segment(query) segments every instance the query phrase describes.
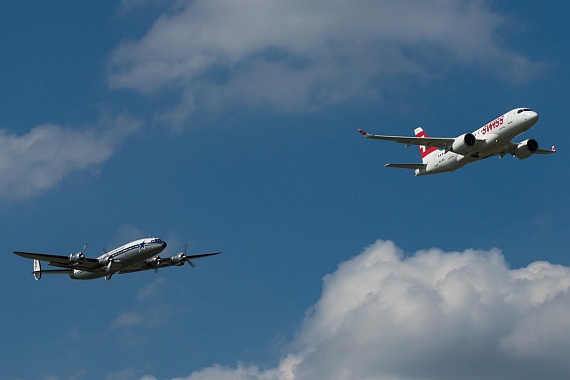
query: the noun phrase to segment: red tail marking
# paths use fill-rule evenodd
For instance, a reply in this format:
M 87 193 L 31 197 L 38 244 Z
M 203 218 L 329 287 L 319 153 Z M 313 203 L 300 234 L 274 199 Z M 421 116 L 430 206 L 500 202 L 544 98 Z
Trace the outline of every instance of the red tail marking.
M 428 148 L 425 146 L 421 145 L 417 147 L 419 147 L 420 153 L 422 159 L 431 153 L 437 150 L 437 148 L 433 146 L 432 146 Z M 418 137 L 423 138 L 428 137 L 426 133 L 426 132 L 422 130 L 424 129 L 418 128 L 420 130 L 417 130 L 416 137 Z

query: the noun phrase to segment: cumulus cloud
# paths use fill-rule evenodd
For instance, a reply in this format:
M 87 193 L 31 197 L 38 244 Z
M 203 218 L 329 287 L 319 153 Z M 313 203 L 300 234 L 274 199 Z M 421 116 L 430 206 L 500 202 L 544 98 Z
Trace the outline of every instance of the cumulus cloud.
M 186 380 L 217 379 L 281 380 L 328 379 L 373 379 L 377 380 L 400 379 L 566 379 L 570 369 L 567 354 L 570 349 L 570 268 L 538 261 L 520 269 L 510 269 L 499 250 L 483 251 L 445 252 L 438 249 L 422 250 L 408 257 L 391 241 L 378 241 L 357 256 L 339 265 L 338 270 L 324 278 L 322 296 L 309 312 L 289 351 L 276 368 L 263 371 L 254 365 L 240 364 L 234 368 L 215 366 L 192 373 Z
M 66 176 L 75 171 L 99 165 L 109 159 L 124 138 L 139 128 L 139 123 L 126 117 L 119 117 L 112 120 L 105 120 L 106 126 L 101 128 L 90 127 L 79 129 L 73 129 L 51 124 L 38 125 L 25 135 L 14 135 L 5 130 L 0 130 L 0 189 L 0 199 L 9 200 L 16 200 L 31 197 L 56 186 Z
M 427 78 L 454 64 L 477 65 L 505 76 L 528 76 L 536 69 L 536 64 L 512 49 L 500 45 L 499 30 L 509 19 L 492 11 L 485 1 L 448 0 L 433 2 L 418 0 L 353 1 L 333 0 L 294 0 L 290 1 L 268 0 L 233 1 L 229 0 L 176 1 L 139 40 L 124 41 L 112 54 L 109 66 L 108 82 L 111 88 L 127 88 L 150 94 L 166 89 L 179 92 L 181 102 L 159 116 L 164 120 L 179 122 L 186 121 L 198 106 L 216 106 L 239 103 L 254 106 L 271 106 L 281 110 L 297 110 L 337 103 L 353 97 L 366 98 L 378 96 L 389 79 L 413 76 Z

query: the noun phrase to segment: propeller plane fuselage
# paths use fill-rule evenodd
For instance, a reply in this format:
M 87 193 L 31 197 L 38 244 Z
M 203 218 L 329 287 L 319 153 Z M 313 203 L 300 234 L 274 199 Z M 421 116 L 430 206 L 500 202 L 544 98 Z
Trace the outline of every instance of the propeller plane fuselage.
M 216 255 L 221 252 L 193 255 L 186 256 L 186 250 L 171 257 L 162 258 L 158 255 L 167 247 L 167 243 L 158 238 L 153 237 L 135 240 L 105 253 L 97 258 L 89 258 L 85 256 L 84 250 L 68 256 L 64 256 L 29 252 L 13 251 L 16 255 L 34 260 L 34 269 L 32 273 L 37 281 L 45 274 L 68 274 L 70 278 L 80 280 L 96 279 L 104 277 L 108 280 L 116 273 L 122 274 L 148 270 L 152 269 L 157 270 L 163 267 L 184 265 L 187 261 L 191 266 L 195 266 L 190 260 Z M 42 270 L 40 261 L 47 261 L 49 265 L 61 269 Z

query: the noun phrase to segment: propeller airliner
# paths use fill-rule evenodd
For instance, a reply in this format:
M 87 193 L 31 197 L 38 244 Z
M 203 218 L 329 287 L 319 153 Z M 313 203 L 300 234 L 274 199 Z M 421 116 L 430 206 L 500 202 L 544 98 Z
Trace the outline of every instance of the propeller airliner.
M 166 248 L 167 244 L 159 238 L 151 237 L 136 240 L 105 253 L 97 258 L 87 258 L 85 254 L 86 246 L 79 252 L 65 256 L 37 253 L 14 251 L 16 255 L 34 260 L 32 273 L 36 280 L 40 280 L 43 274 L 68 274 L 71 279 L 85 280 L 105 277 L 107 281 L 116 273 L 123 274 L 161 268 L 171 266 L 182 266 L 187 262 L 190 266 L 194 266 L 192 260 L 219 254 L 220 252 L 192 255 L 186 255 L 187 244 L 184 251 L 167 258 L 162 258 L 158 255 Z M 48 262 L 50 266 L 57 267 L 62 269 L 42 270 L 41 261 Z
M 540 149 L 537 141 L 533 139 L 528 139 L 518 143 L 510 141 L 515 137 L 531 128 L 538 120 L 538 114 L 533 110 L 526 108 L 518 108 L 510 111 L 497 118 L 471 133 L 466 133 L 455 138 L 438 138 L 428 137 L 422 128 L 415 128 L 415 137 L 379 135 L 372 135 L 358 128 L 358 130 L 365 138 L 391 141 L 404 144 L 408 147 L 412 145 L 418 145 L 423 163 L 411 164 L 385 164 L 386 167 L 409 169 L 414 170 L 416 176 L 435 174 L 454 171 L 468 164 L 493 156 L 503 157 L 508 154 L 523 160 L 534 154 L 550 154 L 555 152 L 554 146 L 549 150 Z

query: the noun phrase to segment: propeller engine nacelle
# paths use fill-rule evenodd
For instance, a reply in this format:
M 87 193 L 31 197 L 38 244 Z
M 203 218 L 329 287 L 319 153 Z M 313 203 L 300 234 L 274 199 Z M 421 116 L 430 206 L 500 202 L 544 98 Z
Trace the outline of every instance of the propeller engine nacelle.
M 171 258 L 173 265 L 175 265 L 179 266 L 184 265 L 184 264 L 186 260 L 186 255 L 182 252 L 172 257 Z
M 114 259 L 112 257 L 108 256 L 107 256 L 102 259 L 99 260 L 100 265 L 106 267 L 106 272 L 109 273 L 111 272 L 112 267 Z
M 85 259 L 85 254 L 82 252 L 77 252 L 77 253 L 69 255 L 69 261 L 71 264 L 75 264 L 83 262 Z
M 450 150 L 454 152 L 459 154 L 464 155 L 470 151 L 475 148 L 477 141 L 476 137 L 471 133 L 466 133 L 456 138 L 453 143 Z
M 105 258 L 99 260 L 100 265 L 104 266 L 108 265 L 108 263 L 113 261 L 113 259 L 109 256 L 108 256 L 104 257 Z
M 158 256 L 156 256 L 152 258 L 147 260 L 147 262 L 150 268 L 158 269 L 161 263 L 161 258 Z
M 520 142 L 517 146 L 515 150 L 514 156 L 515 156 L 520 159 L 525 159 L 529 157 L 538 151 L 539 147 L 538 143 L 536 140 L 532 139 L 527 139 L 527 140 Z

